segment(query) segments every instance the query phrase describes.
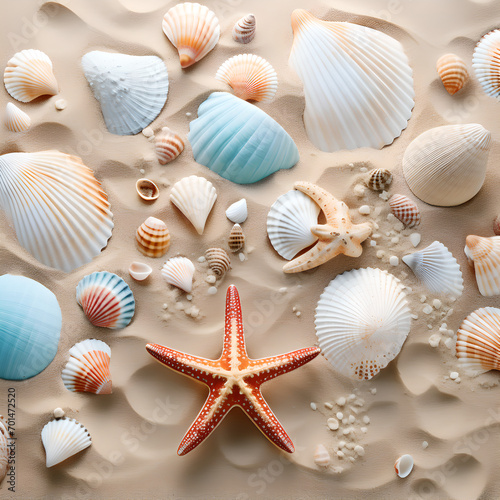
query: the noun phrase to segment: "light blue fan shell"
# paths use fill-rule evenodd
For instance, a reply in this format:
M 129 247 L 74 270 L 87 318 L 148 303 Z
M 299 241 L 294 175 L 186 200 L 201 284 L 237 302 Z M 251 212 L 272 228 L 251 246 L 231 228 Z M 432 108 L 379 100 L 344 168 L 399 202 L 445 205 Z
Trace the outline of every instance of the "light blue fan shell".
M 226 179 L 239 184 L 248 184 L 257 182 L 282 169 L 291 169 L 299 160 L 298 150 L 293 140 L 281 126 L 267 114 L 255 106 L 231 94 L 223 92 L 215 92 L 210 95 L 208 99 L 201 104 L 198 110 L 198 118 L 190 123 L 188 138 L 191 144 L 195 160 Z
M 57 351 L 62 323 L 61 310 L 56 297 L 50 290 L 36 281 L 25 277 L 6 274 L 0 277 L 0 378 L 11 380 L 22 380 L 35 376 L 46 368 L 54 358 Z

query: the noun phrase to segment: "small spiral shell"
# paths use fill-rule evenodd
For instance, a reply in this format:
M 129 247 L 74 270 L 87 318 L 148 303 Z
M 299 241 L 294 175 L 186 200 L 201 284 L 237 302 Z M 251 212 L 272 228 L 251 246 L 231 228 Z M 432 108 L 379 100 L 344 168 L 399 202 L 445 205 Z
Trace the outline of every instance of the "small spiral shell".
M 231 269 L 230 262 L 230 257 L 224 249 L 220 248 L 211 248 L 206 251 L 205 256 L 208 264 L 210 268 L 218 278 L 221 278 L 225 273 Z
M 252 14 L 248 14 L 237 21 L 233 28 L 232 32 L 232 36 L 235 41 L 241 43 L 246 44 L 252 41 L 255 35 L 256 25 L 255 16 Z
M 245 236 L 240 225 L 239 224 L 235 224 L 232 229 L 229 236 L 228 241 L 228 246 L 232 253 L 237 252 L 243 248 L 245 241 Z

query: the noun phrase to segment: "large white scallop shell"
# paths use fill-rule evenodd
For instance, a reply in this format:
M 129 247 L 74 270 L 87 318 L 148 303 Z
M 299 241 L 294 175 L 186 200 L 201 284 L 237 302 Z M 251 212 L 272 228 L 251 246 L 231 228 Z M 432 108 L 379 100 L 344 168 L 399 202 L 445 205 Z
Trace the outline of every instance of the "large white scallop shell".
M 99 101 L 106 126 L 111 133 L 119 135 L 135 135 L 150 124 L 158 115 L 162 109 L 167 99 L 169 84 L 167 68 L 162 60 L 156 56 L 135 56 L 124 54 L 93 51 L 82 56 L 82 67 L 95 98 Z
M 46 467 L 51 467 L 60 463 L 70 457 L 89 447 L 92 443 L 91 436 L 85 427 L 74 419 L 64 417 L 60 419 L 51 421 L 46 424 L 42 430 L 41 435 L 42 440 L 46 453 Z
M 170 196 L 171 201 L 185 216 L 189 220 L 200 235 L 203 234 L 206 222 L 209 215 L 217 198 L 216 190 L 212 183 L 204 178 L 193 175 L 184 178 L 174 184 Z
M 420 281 L 433 293 L 443 293 L 457 298 L 461 296 L 464 288 L 462 274 L 459 264 L 450 251 L 441 242 L 435 241 L 432 244 L 420 251 L 407 255 L 402 258 L 403 262 L 409 266 Z
M 11 153 L 0 156 L 0 206 L 12 221 L 20 244 L 43 264 L 68 272 L 91 261 L 106 246 L 113 227 L 112 216 L 106 194 L 90 169 L 85 166 L 79 158 L 56 151 L 45 151 L 36 153 Z
M 190 66 L 204 57 L 214 48 L 218 41 L 220 36 L 220 27 L 218 19 L 212 11 L 205 6 L 198 3 L 185 2 L 176 5 L 169 10 L 163 17 L 162 27 L 165 34 L 172 44 L 177 48 L 181 67 L 185 68 Z
M 31 125 L 31 120 L 28 114 L 23 111 L 13 103 L 8 102 L 6 106 L 5 119 L 5 124 L 8 130 L 14 132 L 18 132 L 25 131 L 29 129 Z
M 428 130 L 413 140 L 407 148 L 403 160 L 403 171 L 405 179 L 413 193 L 421 200 L 432 205 L 443 206 L 454 206 L 464 203 L 476 195 L 482 187 L 486 173 L 488 155 L 491 143 L 491 133 L 478 124 L 469 124 L 465 125 L 450 125 L 438 127 Z
M 476 280 L 480 293 L 484 296 L 493 296 L 500 295 L 500 236 L 488 237 L 482 237 L 474 235 L 469 235 L 466 239 L 466 245 L 464 251 L 469 261 L 473 262 Z
M 232 57 L 224 62 L 219 68 L 215 76 L 216 79 L 228 84 L 233 90 L 235 95 L 242 99 L 266 102 L 272 100 L 277 90 L 278 84 L 278 80 L 276 72 L 272 66 L 262 57 L 252 54 L 242 54 Z
M 472 63 L 476 76 L 480 83 L 485 93 L 493 97 L 500 98 L 500 30 L 496 29 L 483 36 L 477 45 L 474 51 Z
M 175 257 L 170 259 L 164 264 L 161 272 L 163 277 L 168 284 L 175 286 L 188 293 L 192 292 L 193 279 L 195 268 L 191 260 L 185 257 Z
M 297 190 L 291 190 L 278 198 L 274 204 L 272 205 L 267 217 L 267 232 L 272 245 L 279 255 L 288 260 L 292 259 L 301 251 L 310 246 L 317 241 L 318 237 L 311 232 L 311 227 L 317 226 L 320 208 L 310 197 Z
M 289 62 L 304 84 L 305 102 L 304 123 L 308 137 L 317 148 L 327 152 L 364 147 L 380 148 L 393 142 L 407 126 L 414 104 L 414 94 L 412 72 L 402 46 L 398 41 L 383 33 L 365 26 L 343 22 L 325 22 L 303 10 L 295 10 L 292 14 L 292 24 L 294 39 Z
M 315 318 L 316 332 L 322 352 L 337 372 L 356 380 L 369 380 L 398 355 L 410 330 L 411 316 L 403 286 L 393 275 L 379 269 L 365 268 L 346 272 L 336 277 L 324 290 L 317 305 Z
M 8 61 L 4 74 L 4 83 L 7 90 L 10 95 L 17 100 L 23 102 L 29 102 L 42 95 L 56 95 L 58 92 L 58 85 L 52 69 L 52 63 L 49 57 L 44 53 L 38 50 L 32 49 L 28 49 L 17 53 Z

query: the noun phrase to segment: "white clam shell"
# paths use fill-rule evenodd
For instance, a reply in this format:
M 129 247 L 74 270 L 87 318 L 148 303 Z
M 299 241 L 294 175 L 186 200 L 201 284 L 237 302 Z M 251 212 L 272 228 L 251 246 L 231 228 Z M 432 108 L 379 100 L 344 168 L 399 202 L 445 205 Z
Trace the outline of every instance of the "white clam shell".
M 175 183 L 171 191 L 170 198 L 171 202 L 177 207 L 192 224 L 199 235 L 203 234 L 206 222 L 209 215 L 217 198 L 216 190 L 212 183 L 203 177 L 193 176 L 186 177 Z
M 304 85 L 305 101 L 304 124 L 309 139 L 319 149 L 327 152 L 364 147 L 380 148 L 393 142 L 407 126 L 414 104 L 414 94 L 412 72 L 402 46 L 397 40 L 379 31 L 363 26 L 346 22 L 325 22 L 302 10 L 295 10 L 292 14 L 292 24 L 294 39 L 289 61 Z
M 402 258 L 403 262 L 409 266 L 417 277 L 431 292 L 447 294 L 457 298 L 461 296 L 464 288 L 462 274 L 459 264 L 450 251 L 440 242 L 434 241 L 431 245 L 417 252 L 407 255 Z
M 401 478 L 406 478 L 410 474 L 413 469 L 414 463 L 413 457 L 409 454 L 405 454 L 398 458 L 395 463 L 394 467 L 398 476 Z
M 28 114 L 27 114 L 14 104 L 9 102 L 6 106 L 5 119 L 5 124 L 8 130 L 14 132 L 18 132 L 25 131 L 29 129 L 31 125 L 31 119 Z
M 247 200 L 244 198 L 229 206 L 225 213 L 227 218 L 232 222 L 236 224 L 241 224 L 247 220 L 248 214 Z
M 12 221 L 20 244 L 38 260 L 44 264 L 57 269 L 69 272 L 91 261 L 107 244 L 113 228 L 112 215 L 106 195 L 90 169 L 83 164 L 80 158 L 55 151 L 45 151 L 36 153 L 11 153 L 0 156 L 0 206 Z
M 161 273 L 166 282 L 188 293 L 192 292 L 193 279 L 195 268 L 191 260 L 184 257 L 175 257 L 168 260 L 163 267 Z
M 500 52 L 500 30 L 496 29 L 483 36 L 477 45 L 474 51 L 472 62 L 474 71 L 485 93 L 493 97 L 500 98 L 500 62 L 499 58 Z
M 365 268 L 349 271 L 337 276 L 324 290 L 317 305 L 315 318 L 316 332 L 322 353 L 339 373 L 356 380 L 369 380 L 398 355 L 411 328 L 411 314 L 402 284 L 392 275 L 379 269 Z
M 403 171 L 407 184 L 415 195 L 423 201 L 432 205 L 443 206 L 454 206 L 464 203 L 476 195 L 482 187 L 486 173 L 488 155 L 491 143 L 491 134 L 479 124 L 469 124 L 465 125 L 449 125 L 435 128 L 428 130 L 413 140 L 407 148 L 403 160 Z
M 150 124 L 158 115 L 162 109 L 167 99 L 169 84 L 167 68 L 161 59 L 156 56 L 135 56 L 124 54 L 93 51 L 82 56 L 82 67 L 95 98 L 99 101 L 106 126 L 111 133 L 119 135 L 133 135 L 138 133 Z
M 143 281 L 149 277 L 152 272 L 152 268 L 148 265 L 140 262 L 134 261 L 129 267 L 129 273 L 132 278 L 137 281 Z
M 271 243 L 280 256 L 288 260 L 293 259 L 297 254 L 317 241 L 318 237 L 311 232 L 311 227 L 317 225 L 320 208 L 310 197 L 299 191 L 295 190 L 291 190 L 278 198 L 274 204 L 272 205 L 267 217 L 267 231 Z
M 44 426 L 41 433 L 42 440 L 46 453 L 46 465 L 48 468 L 58 464 L 63 461 L 90 446 L 92 442 L 89 432 L 76 420 L 64 417 L 60 419 L 51 421 Z

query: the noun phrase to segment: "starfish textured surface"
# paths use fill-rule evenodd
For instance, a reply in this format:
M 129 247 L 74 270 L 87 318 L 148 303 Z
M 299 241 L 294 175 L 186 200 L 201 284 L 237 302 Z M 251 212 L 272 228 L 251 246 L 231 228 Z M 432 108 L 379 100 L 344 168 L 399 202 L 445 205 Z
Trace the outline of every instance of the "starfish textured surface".
M 280 448 L 290 453 L 294 451 L 293 443 L 261 394 L 260 386 L 267 381 L 294 370 L 315 358 L 320 352 L 319 347 L 309 347 L 284 354 L 255 360 L 248 357 L 246 351 L 241 308 L 238 292 L 235 286 L 231 285 L 228 289 L 226 299 L 225 329 L 222 354 L 218 360 L 211 360 L 187 354 L 156 344 L 149 344 L 145 347 L 149 353 L 163 364 L 170 368 L 207 385 L 210 391 L 206 401 L 197 417 L 185 435 L 177 451 L 178 455 L 185 455 L 196 447 L 208 437 L 232 408 L 238 405 L 270 441 Z
M 330 193 L 318 186 L 307 182 L 296 182 L 294 188 L 309 196 L 322 210 L 326 219 L 326 224 L 313 226 L 310 231 L 319 238 L 311 249 L 284 265 L 283 269 L 284 273 L 296 273 L 314 268 L 328 261 L 341 253 L 351 257 L 359 257 L 363 250 L 361 244 L 373 231 L 369 223 L 353 224 L 350 218 L 348 207 L 345 203 L 337 199 Z

